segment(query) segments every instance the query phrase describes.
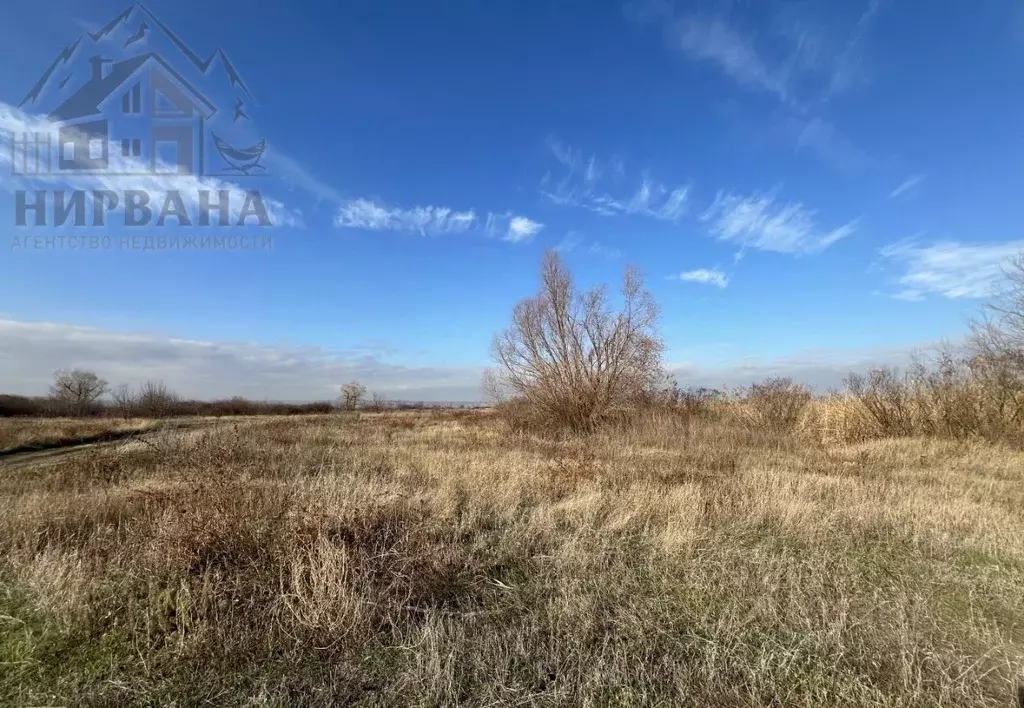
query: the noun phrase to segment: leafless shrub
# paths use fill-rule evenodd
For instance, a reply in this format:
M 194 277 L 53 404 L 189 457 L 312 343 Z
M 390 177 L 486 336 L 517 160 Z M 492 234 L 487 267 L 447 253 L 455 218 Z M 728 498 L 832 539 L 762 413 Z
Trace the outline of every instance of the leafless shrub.
M 908 436 L 913 434 L 915 429 L 914 400 L 911 387 L 895 368 L 881 367 L 870 371 L 866 376 L 855 373 L 849 373 L 844 382 L 849 393 L 857 398 L 877 424 L 883 435 L 890 436 Z
M 715 411 L 715 406 L 725 400 L 725 393 L 717 389 L 702 387 L 695 388 L 691 387 L 683 388 L 674 380 L 661 392 L 660 400 L 671 409 L 685 417 L 702 417 L 712 415 Z
M 177 395 L 169 390 L 163 382 L 148 381 L 141 386 L 135 397 L 134 406 L 135 414 L 142 417 L 162 418 L 174 415 L 176 406 L 180 399 Z
M 510 327 L 494 337 L 491 354 L 496 366 L 485 375 L 484 388 L 488 399 L 506 404 L 503 410 L 510 411 L 509 402 L 515 400 L 515 416 L 573 430 L 589 430 L 613 412 L 634 407 L 643 399 L 653 394 L 662 380 L 661 357 L 663 346 L 657 331 L 658 309 L 635 268 L 626 268 L 621 289 L 622 303 L 617 311 L 609 305 L 606 287 L 600 286 L 584 293 L 577 290 L 568 271 L 555 252 L 546 252 L 541 271 L 541 288 L 537 295 L 516 304 Z
M 496 407 L 501 419 L 510 431 L 518 433 L 542 434 L 551 430 L 551 426 L 548 418 L 543 410 L 533 405 L 527 399 L 518 397 L 508 397 L 496 403 Z M 489 375 L 485 372 L 485 378 Z
M 812 393 L 806 386 L 797 383 L 788 377 L 775 377 L 752 385 L 744 391 L 740 402 L 742 415 L 751 426 L 772 433 L 782 434 L 793 431 L 799 422 L 802 414 L 812 399 Z

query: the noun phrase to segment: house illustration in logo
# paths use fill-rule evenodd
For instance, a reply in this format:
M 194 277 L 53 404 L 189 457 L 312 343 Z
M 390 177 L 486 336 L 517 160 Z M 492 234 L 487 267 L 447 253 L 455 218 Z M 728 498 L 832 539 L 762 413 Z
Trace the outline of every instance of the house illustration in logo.
M 213 104 L 156 53 L 148 53 L 130 59 L 114 61 L 97 54 L 90 59 L 91 73 L 88 81 L 54 110 L 49 117 L 57 129 L 54 167 L 58 172 L 134 174 L 181 174 L 200 175 L 204 173 L 204 125 L 217 111 Z

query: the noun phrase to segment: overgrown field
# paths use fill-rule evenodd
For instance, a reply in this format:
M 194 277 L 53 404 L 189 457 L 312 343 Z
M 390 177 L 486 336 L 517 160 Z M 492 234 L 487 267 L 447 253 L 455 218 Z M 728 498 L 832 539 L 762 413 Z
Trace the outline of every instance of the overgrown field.
M 593 434 L 558 439 L 510 431 L 487 412 L 361 414 L 249 420 L 203 430 L 155 432 L 143 440 L 93 449 L 48 466 L 0 472 L 0 706 L 234 705 L 899 706 L 1013 706 L 1024 666 L 1024 454 L 982 442 L 913 438 L 824 445 L 804 434 L 762 428 L 739 416 L 649 415 Z

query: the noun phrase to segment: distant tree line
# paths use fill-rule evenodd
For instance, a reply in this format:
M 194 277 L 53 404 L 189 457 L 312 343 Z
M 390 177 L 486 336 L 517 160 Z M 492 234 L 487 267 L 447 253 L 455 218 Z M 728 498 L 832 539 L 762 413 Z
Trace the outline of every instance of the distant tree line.
M 202 416 L 304 415 L 360 410 L 368 412 L 388 410 L 422 409 L 436 407 L 425 403 L 389 401 L 381 393 L 374 393 L 368 399 L 366 386 L 354 381 L 343 385 L 338 400 L 295 403 L 251 400 L 241 397 L 205 401 L 185 398 L 172 391 L 161 381 L 149 381 L 136 388 L 123 384 L 114 387 L 94 372 L 80 369 L 57 371 L 48 396 L 27 396 L 0 394 L 0 417 L 95 417 L 156 418 Z

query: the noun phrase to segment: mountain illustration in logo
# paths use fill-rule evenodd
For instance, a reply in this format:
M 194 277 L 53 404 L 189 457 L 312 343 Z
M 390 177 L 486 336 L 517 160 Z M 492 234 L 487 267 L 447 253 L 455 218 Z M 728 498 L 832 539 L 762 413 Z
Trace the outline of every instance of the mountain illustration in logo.
M 141 3 L 134 3 L 96 31 L 88 31 L 62 49 L 19 104 L 21 111 L 47 117 L 56 130 L 54 136 L 23 136 L 22 165 L 27 169 L 74 173 L 246 175 L 262 173 L 267 141 L 256 132 L 249 114 L 256 104 L 251 91 L 222 48 L 218 47 L 203 57 Z

